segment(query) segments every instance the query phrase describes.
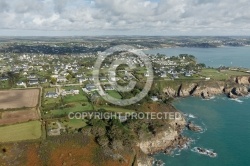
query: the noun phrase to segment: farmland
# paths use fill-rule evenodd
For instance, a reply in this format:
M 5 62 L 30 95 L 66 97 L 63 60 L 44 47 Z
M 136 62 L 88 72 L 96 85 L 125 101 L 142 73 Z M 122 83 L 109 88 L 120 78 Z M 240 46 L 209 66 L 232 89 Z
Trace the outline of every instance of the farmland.
M 16 111 L 5 111 L 0 113 L 1 114 L 0 119 L 0 125 L 5 125 L 18 123 L 25 122 L 32 120 L 37 120 L 39 119 L 39 115 L 36 109 L 34 108 L 29 108 L 31 109 L 27 109 L 23 110 L 23 109 Z
M 0 138 L 0 142 L 8 142 L 17 141 L 28 140 L 37 139 L 41 137 L 41 122 L 37 121 L 31 121 L 29 122 L 12 125 L 0 127 L 0 134 L 1 132 Z
M 0 91 L 0 109 L 11 109 L 27 107 L 35 107 L 38 105 L 39 93 L 39 89 L 31 89 L 27 90 L 16 90 Z

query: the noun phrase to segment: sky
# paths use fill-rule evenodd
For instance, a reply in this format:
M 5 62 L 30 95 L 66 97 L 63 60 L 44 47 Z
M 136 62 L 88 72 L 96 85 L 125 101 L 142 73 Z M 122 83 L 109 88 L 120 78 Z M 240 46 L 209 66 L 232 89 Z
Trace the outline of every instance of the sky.
M 108 35 L 130 35 L 163 36 L 177 36 L 182 35 L 189 36 L 215 36 L 234 35 L 238 36 L 243 35 L 250 35 L 250 0 L 159 0 L 0 0 L 0 36 L 85 36 Z

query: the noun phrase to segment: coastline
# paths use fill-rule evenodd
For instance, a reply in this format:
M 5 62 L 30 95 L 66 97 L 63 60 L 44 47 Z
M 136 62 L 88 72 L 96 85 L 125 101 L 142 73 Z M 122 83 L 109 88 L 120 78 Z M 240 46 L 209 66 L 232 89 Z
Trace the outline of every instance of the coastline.
M 186 148 L 191 140 L 188 138 L 183 136 L 182 134 L 183 130 L 186 126 L 186 121 L 184 117 L 184 115 L 181 120 L 175 120 L 170 123 L 173 128 L 157 133 L 154 137 L 149 140 L 142 141 L 137 144 L 140 150 L 143 155 L 144 153 L 143 158 L 138 157 L 137 161 L 137 165 L 140 166 L 152 166 L 155 161 L 155 160 L 152 156 L 155 154 L 160 153 L 171 154 L 171 152 L 177 148 L 182 149 Z
M 173 155 L 169 156 L 161 153 L 154 155 L 155 160 L 161 161 L 167 165 L 172 165 L 181 166 L 185 164 L 188 165 L 207 165 L 205 166 L 214 165 L 237 165 L 238 162 L 242 166 L 247 160 L 247 155 L 240 155 L 237 159 L 229 161 L 222 160 L 225 158 L 236 156 L 241 151 L 249 152 L 248 145 L 247 141 L 239 141 L 249 137 L 250 134 L 249 129 L 249 121 L 250 111 L 249 113 L 250 100 L 249 95 L 242 97 L 244 96 L 238 98 L 241 102 L 236 101 L 226 97 L 225 95 L 216 95 L 214 99 L 209 100 L 205 100 L 199 97 L 194 97 L 180 98 L 174 101 L 173 104 L 176 109 L 183 111 L 188 119 L 196 124 L 201 126 L 205 132 L 195 133 L 191 131 L 185 130 L 183 134 L 193 139 L 194 141 L 187 150 L 184 150 L 180 152 L 176 151 Z M 205 156 L 191 150 L 196 147 L 212 150 L 219 155 L 216 158 Z
M 250 92 L 250 76 L 236 76 L 238 77 L 233 77 L 229 80 L 225 81 L 212 81 L 214 80 L 208 81 L 191 82 L 187 83 L 181 83 L 174 88 L 174 87 L 169 86 L 164 88 L 163 91 L 166 95 L 173 98 L 194 96 L 201 97 L 204 99 L 209 99 L 214 96 L 216 95 L 220 95 L 225 94 L 227 97 L 235 99 L 241 96 L 245 96 L 249 94 Z
M 179 98 L 183 98 L 193 96 L 200 97 L 206 100 L 208 100 L 218 95 L 226 95 L 224 96 L 230 98 L 235 101 L 239 97 L 249 96 L 250 92 L 250 76 L 239 76 L 226 81 L 211 81 L 217 85 L 215 86 L 210 82 L 206 84 L 198 83 L 191 83 L 185 86 L 181 84 L 177 91 L 169 87 L 164 89 L 164 93 L 171 97 L 175 100 Z M 164 131 L 156 134 L 155 138 L 148 141 L 142 142 L 138 145 L 144 154 L 148 155 L 147 163 L 143 162 L 138 158 L 138 166 L 152 166 L 154 161 L 151 156 L 157 153 L 161 153 L 162 152 L 166 154 L 170 154 L 173 149 L 179 148 L 181 149 L 186 147 L 191 140 L 189 138 L 182 136 L 182 133 L 187 124 L 186 119 L 185 119 L 183 115 L 183 118 L 180 122 L 174 121 L 170 123 L 173 126 L 177 126 L 171 131 Z M 177 111 L 183 114 L 184 113 L 178 110 L 171 104 L 172 107 Z
M 204 49 L 211 48 L 225 48 L 240 47 L 250 47 L 250 45 L 235 46 L 223 45 L 215 47 L 195 47 L 181 46 L 166 46 L 162 47 L 148 48 L 143 48 L 138 50 L 145 51 L 152 50 L 161 49 L 176 48 L 206 48 Z

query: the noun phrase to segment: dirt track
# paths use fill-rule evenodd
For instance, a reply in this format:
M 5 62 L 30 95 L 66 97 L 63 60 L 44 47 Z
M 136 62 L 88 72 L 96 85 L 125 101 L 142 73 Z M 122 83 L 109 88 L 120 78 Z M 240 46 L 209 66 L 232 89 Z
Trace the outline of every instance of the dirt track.
M 0 109 L 9 109 L 27 107 L 36 107 L 38 103 L 39 95 L 39 90 L 37 89 L 30 89 L 28 90 L 16 90 L 0 91 Z

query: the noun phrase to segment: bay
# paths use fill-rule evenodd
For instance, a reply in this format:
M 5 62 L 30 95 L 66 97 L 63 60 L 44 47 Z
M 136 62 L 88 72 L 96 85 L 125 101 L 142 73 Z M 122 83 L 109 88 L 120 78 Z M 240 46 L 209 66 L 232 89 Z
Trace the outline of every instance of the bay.
M 154 157 L 163 161 L 166 165 L 181 166 L 185 165 L 200 166 L 218 166 L 225 165 L 229 166 L 250 165 L 249 155 L 250 151 L 250 99 L 249 97 L 244 97 L 234 100 L 228 98 L 224 96 L 218 96 L 210 100 L 205 100 L 195 97 L 191 97 L 183 99 L 178 99 L 172 104 L 179 110 L 188 114 L 194 115 L 197 118 L 188 118 L 207 130 L 203 133 L 195 133 L 186 130 L 183 134 L 191 138 L 195 141 L 191 144 L 189 149 L 181 151 L 180 154 L 176 153 L 172 156 L 168 156 L 163 154 L 156 154 Z M 212 149 L 219 155 L 215 158 L 212 158 L 190 151 L 194 147 L 200 147 Z
M 250 58 L 250 49 L 249 45 L 244 47 L 229 47 L 209 48 L 188 48 L 184 47 L 166 48 L 156 49 L 144 50 L 145 53 L 150 54 L 155 54 L 159 53 L 161 54 L 165 54 L 168 56 L 177 56 L 180 54 L 185 54 L 194 55 L 197 59 L 199 63 L 204 63 L 208 66 L 213 67 L 227 66 L 228 67 L 237 67 L 250 68 L 250 62 L 249 64 Z

